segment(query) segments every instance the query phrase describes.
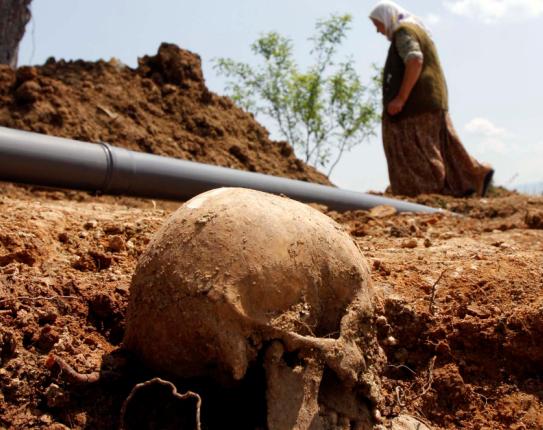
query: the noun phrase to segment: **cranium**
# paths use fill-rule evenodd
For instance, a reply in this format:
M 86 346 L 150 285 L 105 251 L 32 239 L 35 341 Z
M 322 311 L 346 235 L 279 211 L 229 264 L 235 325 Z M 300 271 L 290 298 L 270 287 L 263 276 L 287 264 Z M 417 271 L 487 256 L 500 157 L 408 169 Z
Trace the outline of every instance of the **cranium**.
M 149 367 L 184 378 L 207 376 L 222 383 L 242 379 L 262 348 L 266 348 L 264 366 L 267 376 L 268 424 L 270 429 L 289 428 L 318 428 L 326 424 L 318 415 L 324 409 L 348 408 L 354 419 L 367 420 L 356 401 L 361 389 L 367 398 L 376 397 L 377 389 L 374 367 L 379 365 L 380 353 L 373 334 L 370 272 L 366 261 L 349 235 L 333 220 L 311 207 L 286 198 L 246 189 L 221 188 L 197 196 L 180 207 L 155 236 L 140 260 L 132 281 L 124 346 L 136 353 Z M 302 399 L 290 415 L 283 412 L 291 407 L 282 394 L 298 392 Z M 297 366 L 287 365 L 283 357 L 286 352 L 298 356 Z M 330 383 L 332 393 L 320 386 L 323 375 Z M 352 393 L 349 401 L 340 399 Z

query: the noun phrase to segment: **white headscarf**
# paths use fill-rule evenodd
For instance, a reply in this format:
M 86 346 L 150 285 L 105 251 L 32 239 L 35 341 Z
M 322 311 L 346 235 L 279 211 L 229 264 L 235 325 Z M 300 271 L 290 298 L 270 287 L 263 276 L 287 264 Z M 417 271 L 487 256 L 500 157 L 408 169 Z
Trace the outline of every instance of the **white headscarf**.
M 384 25 L 387 38 L 391 40 L 394 33 L 401 24 L 406 23 L 411 23 L 417 25 L 423 29 L 429 34 L 428 30 L 420 19 L 392 1 L 388 0 L 383 0 L 378 3 L 369 15 L 370 18 L 380 22 Z

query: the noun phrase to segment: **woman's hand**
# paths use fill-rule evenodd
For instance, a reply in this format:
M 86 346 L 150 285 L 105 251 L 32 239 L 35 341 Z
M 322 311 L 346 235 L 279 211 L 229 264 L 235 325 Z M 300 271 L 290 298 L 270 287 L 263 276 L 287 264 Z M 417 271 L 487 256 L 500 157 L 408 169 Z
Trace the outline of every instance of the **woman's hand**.
M 388 104 L 387 109 L 388 114 L 392 116 L 396 115 L 402 111 L 405 104 L 405 100 L 404 99 L 400 97 L 396 97 Z
M 403 109 L 406 102 L 407 101 L 412 90 L 419 78 L 422 71 L 423 64 L 423 60 L 417 57 L 407 61 L 405 71 L 400 90 L 397 96 L 388 104 L 387 109 L 388 114 L 392 116 L 399 114 Z

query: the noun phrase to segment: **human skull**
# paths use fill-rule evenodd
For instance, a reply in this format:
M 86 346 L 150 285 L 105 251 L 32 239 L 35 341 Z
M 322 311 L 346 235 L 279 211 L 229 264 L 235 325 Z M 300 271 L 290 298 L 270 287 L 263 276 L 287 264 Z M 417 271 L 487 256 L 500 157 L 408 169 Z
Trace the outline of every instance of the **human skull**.
M 359 339 L 373 339 L 373 333 L 359 334 L 353 322 L 372 317 L 370 271 L 368 265 L 350 236 L 333 220 L 311 207 L 286 198 L 241 188 L 221 188 L 201 194 L 181 206 L 157 233 L 140 259 L 131 284 L 124 348 L 134 352 L 151 368 L 183 378 L 209 376 L 222 383 L 242 379 L 263 346 L 279 342 L 285 351 L 303 351 L 303 357 L 315 357 L 314 363 L 323 363 L 349 386 L 357 385 L 368 370 L 361 345 L 376 345 Z M 270 373 L 274 363 L 280 363 L 281 353 L 270 354 L 266 371 Z

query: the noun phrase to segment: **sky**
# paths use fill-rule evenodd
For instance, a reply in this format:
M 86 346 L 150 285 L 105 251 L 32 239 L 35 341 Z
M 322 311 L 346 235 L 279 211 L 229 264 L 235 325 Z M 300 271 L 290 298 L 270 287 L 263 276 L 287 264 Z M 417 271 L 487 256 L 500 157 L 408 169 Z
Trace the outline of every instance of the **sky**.
M 316 21 L 334 14 L 350 13 L 354 18 L 351 31 L 341 49 L 339 58 L 352 56 L 363 81 L 368 81 L 372 64 L 384 65 L 389 42 L 376 31 L 367 17 L 376 1 L 354 0 L 92 0 L 32 0 L 33 16 L 20 47 L 19 64 L 43 64 L 47 58 L 94 60 L 116 58 L 131 67 L 136 67 L 138 57 L 155 54 L 161 42 L 170 42 L 201 55 L 206 84 L 215 93 L 224 94 L 225 80 L 213 69 L 213 61 L 221 56 L 257 65 L 257 60 L 251 53 L 250 44 L 265 32 L 276 31 L 292 39 L 296 59 L 302 68 L 311 64 L 308 38 L 312 35 Z M 541 36 L 543 25 L 543 0 L 405 0 L 397 2 L 423 19 L 431 31 L 439 53 L 449 88 L 450 113 L 455 127 L 468 151 L 479 160 L 494 165 L 496 184 L 510 186 L 543 181 L 543 48 Z M 377 135 L 345 155 L 332 174 L 331 180 L 340 187 L 360 191 L 382 191 L 388 184 L 387 168 L 379 131 Z M 263 120 L 275 139 L 280 139 L 272 124 Z

